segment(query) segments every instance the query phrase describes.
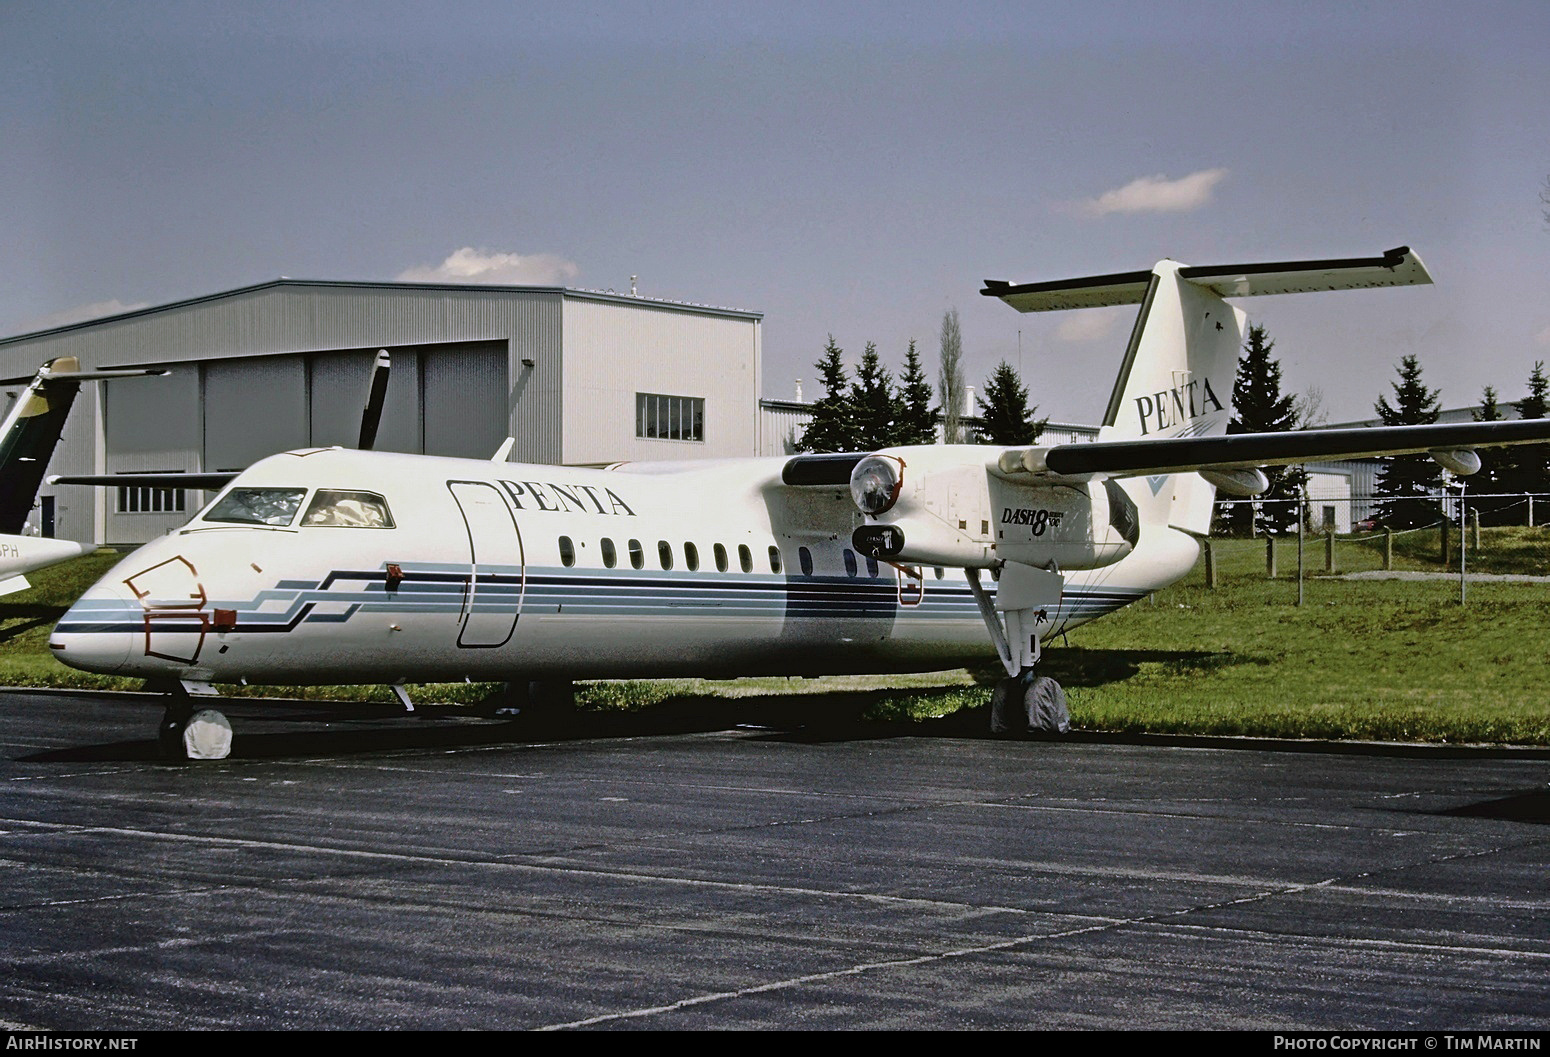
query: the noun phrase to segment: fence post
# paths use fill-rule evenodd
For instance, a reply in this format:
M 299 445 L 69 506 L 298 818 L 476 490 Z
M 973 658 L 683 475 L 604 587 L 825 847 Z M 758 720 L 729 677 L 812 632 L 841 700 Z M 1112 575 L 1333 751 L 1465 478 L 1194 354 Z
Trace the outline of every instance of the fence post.
M 1534 497 L 1532 493 L 1527 496 L 1528 504 L 1528 512 L 1527 521 L 1530 528 L 1534 527 Z
M 1391 527 L 1384 526 L 1384 540 L 1382 569 L 1385 571 L 1391 571 L 1393 567 L 1393 542 L 1394 534 Z
M 1469 511 L 1469 513 L 1472 536 L 1470 543 L 1471 548 L 1478 551 L 1480 547 L 1480 515 L 1478 507 Z
M 1277 578 L 1277 567 L 1275 547 L 1275 536 L 1267 534 L 1266 539 L 1266 572 L 1267 578 L 1272 579 Z
M 1207 538 L 1203 541 L 1207 584 L 1208 588 L 1215 590 L 1218 586 L 1218 574 L 1215 554 L 1211 539 Z
M 1462 488 L 1460 498 L 1460 530 L 1459 537 L 1460 579 L 1460 606 L 1467 605 L 1467 582 L 1466 573 L 1467 551 L 1467 535 L 1464 527 L 1467 520 L 1467 513 L 1464 505 Z
M 1307 490 L 1305 484 L 1301 490 L 1301 498 L 1298 505 L 1297 564 L 1297 606 L 1301 607 L 1304 602 L 1304 549 L 1307 519 Z
M 1329 525 L 1326 529 L 1326 539 L 1325 570 L 1327 574 L 1333 574 L 1336 570 L 1335 547 L 1335 528 Z
M 1445 513 L 1440 523 L 1440 557 L 1442 568 L 1445 570 L 1450 561 L 1450 520 Z

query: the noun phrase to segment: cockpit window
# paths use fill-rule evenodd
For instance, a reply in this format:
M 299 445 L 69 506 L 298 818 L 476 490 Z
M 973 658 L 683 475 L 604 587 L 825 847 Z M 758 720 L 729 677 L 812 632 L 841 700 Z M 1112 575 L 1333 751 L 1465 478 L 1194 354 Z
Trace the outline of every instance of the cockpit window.
M 305 489 L 267 488 L 237 488 L 230 491 L 216 502 L 202 517 L 202 521 L 262 525 L 281 527 L 290 525 L 296 514 L 306 493 Z
M 320 489 L 315 494 L 301 522 L 302 527 L 338 527 L 390 529 L 395 526 L 383 496 L 368 492 Z

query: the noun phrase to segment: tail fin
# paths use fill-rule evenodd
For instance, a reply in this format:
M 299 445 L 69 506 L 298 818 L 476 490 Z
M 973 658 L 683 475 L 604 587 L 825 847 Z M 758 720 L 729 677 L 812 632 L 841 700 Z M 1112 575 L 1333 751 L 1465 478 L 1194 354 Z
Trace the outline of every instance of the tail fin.
M 1219 266 L 1186 266 L 1163 260 L 1153 270 L 1018 286 L 988 280 L 982 294 L 999 297 L 1024 312 L 1140 303 L 1141 307 L 1099 436 L 1100 441 L 1221 435 L 1227 431 L 1239 352 L 1244 340 L 1245 313 L 1226 303 L 1226 297 L 1424 284 L 1432 281 L 1420 259 L 1404 246 L 1378 257 Z M 1167 522 L 1192 533 L 1207 533 L 1215 490 L 1196 474 L 1177 474 L 1149 479 L 1134 497 L 1140 504 L 1168 503 Z
M 45 364 L 15 401 L 0 428 L 0 534 L 21 535 L 46 468 L 80 387 L 80 382 L 71 376 L 79 372 L 79 362 L 73 357 L 62 357 Z
M 27 383 L 26 389 L 16 399 L 0 427 L 0 535 L 21 535 L 45 470 L 57 444 L 82 381 L 165 374 L 162 370 L 136 369 L 81 370 L 77 357 L 67 356 L 46 362 L 32 378 L 0 379 L 0 387 Z

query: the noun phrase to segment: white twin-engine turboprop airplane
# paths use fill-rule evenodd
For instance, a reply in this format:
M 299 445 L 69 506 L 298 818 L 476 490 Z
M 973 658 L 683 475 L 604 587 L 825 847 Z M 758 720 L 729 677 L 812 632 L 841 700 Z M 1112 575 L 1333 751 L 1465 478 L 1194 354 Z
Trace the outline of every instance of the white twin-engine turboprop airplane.
M 1479 468 L 1472 447 L 1550 440 L 1550 420 L 1225 436 L 1245 317 L 1223 297 L 1430 283 L 1422 262 L 1404 247 L 1375 258 L 1191 268 L 1166 260 L 1150 271 L 1020 286 L 990 282 L 984 291 L 1025 312 L 1139 302 L 1141 308 L 1097 442 L 1034 447 L 918 446 L 863 453 L 619 466 L 604 470 L 329 449 L 279 453 L 242 472 L 184 528 L 139 549 L 88 591 L 57 625 L 49 645 L 62 662 L 89 671 L 144 677 L 173 687 L 162 740 L 175 755 L 224 756 L 231 734 L 219 712 L 193 710 L 187 696 L 220 684 L 391 683 L 407 707 L 404 682 L 469 679 L 541 685 L 596 678 L 829 674 L 933 670 L 984 662 L 994 650 L 1009 673 L 993 695 L 1001 723 L 1051 692 L 1034 674 L 1042 641 L 1181 579 L 1195 564 L 1217 489 L 1249 496 L 1267 485 L 1258 467 L 1331 458 L 1426 452 L 1458 474 Z

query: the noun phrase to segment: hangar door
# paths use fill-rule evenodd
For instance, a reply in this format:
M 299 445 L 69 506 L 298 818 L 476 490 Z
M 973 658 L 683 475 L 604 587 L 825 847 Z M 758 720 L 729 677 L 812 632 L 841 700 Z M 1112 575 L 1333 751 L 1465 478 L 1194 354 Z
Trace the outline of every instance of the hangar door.
M 239 469 L 275 452 L 311 446 L 356 444 L 374 350 L 344 350 L 211 361 L 203 365 L 204 468 L 211 470 Z M 390 349 L 393 361 L 377 449 L 477 458 L 490 457 L 508 433 L 510 416 L 506 342 L 500 341 L 431 344 Z

